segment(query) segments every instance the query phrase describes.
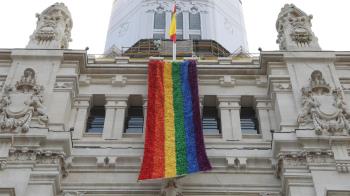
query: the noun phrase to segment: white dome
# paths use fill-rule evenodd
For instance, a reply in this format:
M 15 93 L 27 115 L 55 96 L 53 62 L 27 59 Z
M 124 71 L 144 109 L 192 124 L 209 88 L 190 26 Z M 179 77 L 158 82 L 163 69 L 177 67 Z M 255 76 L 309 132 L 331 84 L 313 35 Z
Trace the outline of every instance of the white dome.
M 178 26 L 178 38 L 189 39 L 194 39 L 215 40 L 232 53 L 238 49 L 248 51 L 248 47 L 242 7 L 240 0 L 177 0 L 178 14 L 180 14 L 182 19 L 182 24 Z M 105 47 L 105 51 L 109 51 L 113 46 L 124 51 L 141 39 L 163 38 L 168 39 L 167 32 L 169 28 L 173 0 L 114 0 L 107 37 Z M 163 21 L 158 21 L 161 27 L 155 25 L 156 14 Z

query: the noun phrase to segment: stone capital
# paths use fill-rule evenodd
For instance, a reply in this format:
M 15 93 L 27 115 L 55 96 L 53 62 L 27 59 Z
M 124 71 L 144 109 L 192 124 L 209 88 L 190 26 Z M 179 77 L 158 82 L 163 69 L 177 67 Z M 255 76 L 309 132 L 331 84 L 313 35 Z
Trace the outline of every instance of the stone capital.
M 74 106 L 78 108 L 86 108 L 84 107 L 88 108 L 90 105 L 91 100 L 92 96 L 93 95 L 79 95 L 79 97 L 76 97 L 74 100 Z
M 242 96 L 233 96 L 219 95 L 221 96 L 217 96 L 217 98 L 219 102 L 219 103 L 224 102 L 235 102 L 240 103 L 241 97 Z

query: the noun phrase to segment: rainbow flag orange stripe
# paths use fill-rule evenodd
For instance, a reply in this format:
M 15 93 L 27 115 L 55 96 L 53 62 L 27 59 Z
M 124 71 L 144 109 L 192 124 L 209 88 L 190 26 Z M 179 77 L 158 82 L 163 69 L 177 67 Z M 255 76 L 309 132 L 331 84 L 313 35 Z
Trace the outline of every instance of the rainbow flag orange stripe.
M 171 178 L 197 172 L 210 170 L 211 166 L 205 151 L 201 122 L 199 104 L 198 87 L 197 70 L 195 61 L 187 61 L 180 63 L 176 62 L 150 61 L 148 68 L 148 103 L 146 127 L 146 134 L 143 161 L 139 177 L 139 180 Z

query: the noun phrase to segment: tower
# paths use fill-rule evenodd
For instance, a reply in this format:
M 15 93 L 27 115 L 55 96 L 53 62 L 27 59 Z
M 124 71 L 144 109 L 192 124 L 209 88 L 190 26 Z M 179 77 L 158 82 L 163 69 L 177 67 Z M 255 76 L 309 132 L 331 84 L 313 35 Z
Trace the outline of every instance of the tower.
M 219 44 L 230 53 L 240 50 L 244 52 L 248 50 L 246 33 L 242 9 L 242 5 L 240 0 L 185 0 L 177 0 L 177 36 L 179 40 L 213 40 Z M 140 40 L 145 39 L 149 39 L 160 40 L 169 39 L 168 32 L 170 22 L 172 5 L 174 1 L 170 0 L 135 0 L 131 1 L 125 0 L 114 0 L 105 47 L 105 52 L 108 52 L 112 48 L 116 48 L 124 52 Z

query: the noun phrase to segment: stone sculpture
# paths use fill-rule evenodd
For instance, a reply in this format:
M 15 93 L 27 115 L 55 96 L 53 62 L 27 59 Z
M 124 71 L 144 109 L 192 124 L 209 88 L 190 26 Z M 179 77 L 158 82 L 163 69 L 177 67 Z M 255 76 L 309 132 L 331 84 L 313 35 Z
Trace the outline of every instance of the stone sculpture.
M 293 4 L 286 4 L 282 9 L 278 17 L 276 24 L 276 28 L 278 32 L 278 37 L 277 42 L 279 45 L 281 50 L 321 50 L 320 46 L 319 46 L 317 37 L 314 34 L 311 28 L 312 26 L 311 19 L 313 18 L 312 15 L 308 15 L 304 12 L 299 9 Z
M 32 68 L 27 68 L 19 81 L 17 81 L 15 87 L 16 87 L 14 93 L 12 87 L 7 84 L 4 88 L 3 95 L 0 101 L 0 132 L 16 132 L 19 130 L 23 132 L 27 132 L 28 131 L 33 117 L 36 117 L 39 124 L 46 126 L 48 122 L 48 117 L 47 113 L 46 108 L 43 104 L 43 98 L 42 93 L 44 89 L 41 85 L 36 84 L 36 79 L 35 72 Z
M 36 28 L 34 32 L 31 36 L 27 48 L 63 49 L 68 48 L 69 42 L 73 40 L 71 40 L 72 19 L 69 11 L 67 7 L 62 3 L 56 3 L 49 7 L 40 14 L 36 15 L 38 19 Z
M 309 86 L 302 88 L 302 109 L 298 117 L 298 122 L 301 127 L 306 127 L 311 124 L 315 130 L 316 134 L 343 135 L 348 135 L 350 130 L 349 117 L 350 119 L 350 112 L 343 98 L 343 94 L 341 89 L 339 88 L 332 89 L 329 84 L 327 84 L 320 71 L 317 70 L 312 73 Z

